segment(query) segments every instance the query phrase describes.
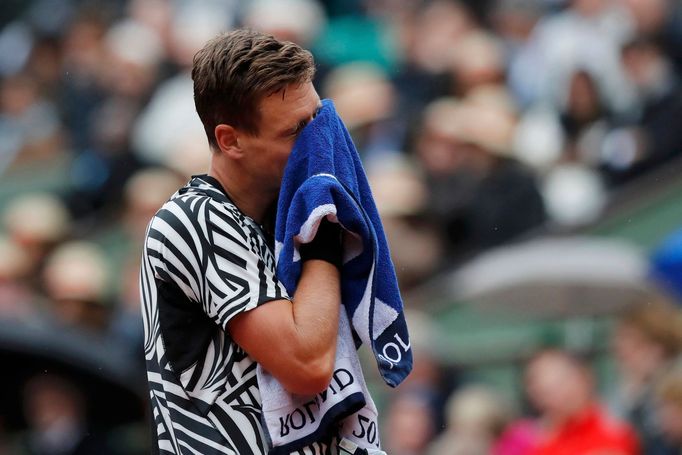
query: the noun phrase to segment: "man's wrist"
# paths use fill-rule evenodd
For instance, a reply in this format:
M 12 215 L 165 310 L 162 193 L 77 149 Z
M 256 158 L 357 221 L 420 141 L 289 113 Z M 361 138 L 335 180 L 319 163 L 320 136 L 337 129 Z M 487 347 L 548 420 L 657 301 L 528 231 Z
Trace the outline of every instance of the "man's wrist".
M 322 218 L 316 234 L 314 238 L 311 242 L 300 245 L 299 251 L 302 261 L 307 261 L 313 259 L 322 260 L 330 263 L 340 269 L 342 262 L 342 229 L 338 223 L 329 222 L 326 218 Z

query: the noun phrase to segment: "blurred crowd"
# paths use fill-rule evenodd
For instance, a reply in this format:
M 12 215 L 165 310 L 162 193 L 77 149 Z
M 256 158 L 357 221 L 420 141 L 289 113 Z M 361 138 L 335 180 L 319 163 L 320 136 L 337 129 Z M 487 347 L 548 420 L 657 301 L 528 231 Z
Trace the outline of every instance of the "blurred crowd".
M 0 318 L 91 334 L 128 353 L 133 362 L 143 362 L 137 281 L 143 231 L 154 212 L 190 175 L 206 172 L 209 154 L 204 130 L 194 110 L 190 69 L 194 53 L 212 36 L 240 25 L 257 29 L 312 49 L 318 66 L 315 84 L 322 97 L 333 99 L 361 154 L 389 239 L 401 286 L 407 291 L 439 271 L 494 246 L 542 231 L 561 232 L 594 223 L 619 187 L 682 155 L 682 3 L 676 0 L 253 0 L 4 0 L 0 15 L 0 176 L 24 175 L 38 183 L 50 169 L 63 169 L 55 192 L 24 191 L 0 205 Z M 614 332 L 613 355 L 622 371 L 610 402 L 599 399 L 589 360 L 557 348 L 539 352 L 524 365 L 525 407 L 515 412 L 484 386 L 463 387 L 445 401 L 438 369 L 426 347 L 410 380 L 392 400 L 386 416 L 385 440 L 390 454 L 577 454 L 594 440 L 594 453 L 674 454 L 682 448 L 682 373 L 673 367 L 680 348 L 679 314 L 672 308 L 654 306 L 624 317 Z M 58 378 L 38 378 L 27 385 L 24 419 L 28 429 L 3 439 L 5 423 L 0 416 L 0 444 L 19 444 L 28 453 L 77 453 L 86 426 L 77 391 Z M 49 406 L 55 395 L 71 405 Z M 531 408 L 532 418 L 512 419 Z
M 414 372 L 393 396 L 384 417 L 384 443 L 390 455 L 560 455 L 564 454 L 657 455 L 678 455 L 682 449 L 682 312 L 668 300 L 638 302 L 620 314 L 614 322 L 610 335 L 608 351 L 616 366 L 615 380 L 600 384 L 595 373 L 593 353 L 577 352 L 552 344 L 541 346 L 527 358 L 523 358 L 520 367 L 521 391 L 519 397 L 511 398 L 489 384 L 463 381 L 454 388 L 448 386 L 445 370 L 434 355 L 433 324 L 417 313 L 410 313 L 413 330 L 413 348 L 416 352 Z

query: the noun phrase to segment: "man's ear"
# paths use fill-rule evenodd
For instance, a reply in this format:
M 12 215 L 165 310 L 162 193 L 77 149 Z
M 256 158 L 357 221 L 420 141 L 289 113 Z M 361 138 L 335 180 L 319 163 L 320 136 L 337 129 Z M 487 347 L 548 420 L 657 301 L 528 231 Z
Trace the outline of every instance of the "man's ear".
M 236 129 L 230 125 L 226 124 L 219 124 L 214 128 L 214 133 L 220 152 L 225 153 L 231 158 L 238 159 L 243 155 L 243 152 L 239 145 L 238 137 L 238 133 Z

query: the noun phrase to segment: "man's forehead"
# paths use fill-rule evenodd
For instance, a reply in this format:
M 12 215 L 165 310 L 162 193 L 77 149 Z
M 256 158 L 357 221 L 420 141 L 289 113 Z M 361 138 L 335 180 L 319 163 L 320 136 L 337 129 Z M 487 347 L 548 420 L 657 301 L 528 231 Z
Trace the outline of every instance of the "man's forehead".
M 299 116 L 312 113 L 319 105 L 321 101 L 317 93 L 311 83 L 303 84 L 291 85 L 281 90 L 263 98 L 259 104 L 259 112 L 261 117 L 272 115 L 282 119 L 283 121 L 292 120 Z

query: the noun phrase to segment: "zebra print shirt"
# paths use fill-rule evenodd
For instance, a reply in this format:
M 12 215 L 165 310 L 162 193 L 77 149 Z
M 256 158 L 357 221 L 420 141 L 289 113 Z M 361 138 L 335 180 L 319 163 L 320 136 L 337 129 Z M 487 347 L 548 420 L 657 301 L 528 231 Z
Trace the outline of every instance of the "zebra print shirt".
M 234 316 L 271 300 L 289 298 L 284 288 L 276 279 L 274 256 L 260 227 L 233 204 L 217 181 L 209 176 L 195 176 L 187 185 L 174 194 L 155 215 L 148 226 L 143 253 L 140 282 L 145 334 L 145 352 L 148 381 L 159 450 L 160 454 L 266 454 L 268 449 L 261 422 L 261 403 L 256 376 L 256 362 L 231 339 L 226 324 Z M 297 453 L 304 454 L 328 454 L 336 451 L 330 444 L 318 443 Z

